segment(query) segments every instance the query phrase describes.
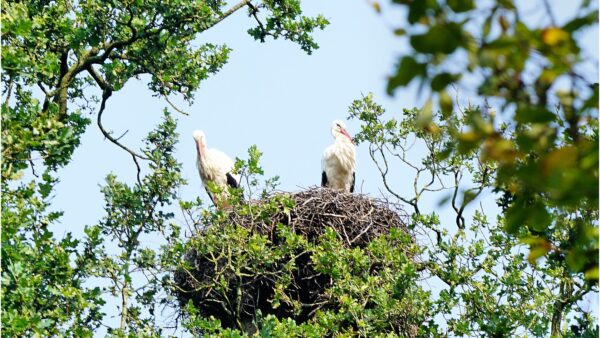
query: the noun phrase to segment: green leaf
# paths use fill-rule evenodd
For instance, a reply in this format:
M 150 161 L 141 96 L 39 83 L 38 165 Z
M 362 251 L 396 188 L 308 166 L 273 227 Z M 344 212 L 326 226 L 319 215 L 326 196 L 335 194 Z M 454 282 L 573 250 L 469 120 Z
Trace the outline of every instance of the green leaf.
M 570 269 L 577 272 L 582 271 L 587 261 L 587 257 L 585 257 L 585 253 L 578 249 L 579 248 L 575 248 L 573 249 L 568 252 L 566 257 L 566 261 Z
M 457 81 L 459 78 L 460 80 L 460 74 L 453 74 L 444 72 L 444 73 L 437 74 L 431 81 L 431 89 L 435 91 L 440 91 L 444 89 L 450 84 Z
M 398 65 L 396 70 L 396 74 L 388 79 L 387 92 L 388 94 L 392 95 L 392 94 L 396 88 L 406 86 L 416 77 L 424 76 L 426 72 L 426 64 L 418 63 L 414 58 L 409 56 L 404 56 L 400 61 Z
M 524 203 L 522 199 L 518 199 L 505 211 L 505 230 L 510 234 L 514 234 L 523 229 L 527 218 L 528 211 L 525 207 Z
M 532 205 L 526 208 L 526 221 L 529 228 L 539 232 L 545 231 L 551 223 L 552 219 L 545 206 L 541 202 L 537 202 Z
M 432 100 L 430 97 L 426 102 L 423 107 L 419 112 L 417 116 L 415 122 L 415 126 L 416 124 L 417 128 L 422 129 L 429 125 L 432 121 L 433 117 L 432 110 Z
M 556 120 L 556 115 L 552 113 L 543 107 L 526 105 L 519 105 L 516 111 L 515 116 L 516 121 L 523 123 L 545 123 Z
M 445 23 L 443 24 L 439 24 L 432 27 L 425 33 L 411 36 L 410 43 L 415 50 L 422 53 L 435 54 L 441 53 L 446 54 L 451 54 L 460 46 L 464 43 L 462 29 L 460 25 L 456 23 Z
M 598 10 L 594 10 L 583 16 L 578 17 L 568 22 L 563 26 L 563 30 L 567 32 L 572 33 L 581 29 L 586 26 L 592 25 L 598 23 L 598 17 L 599 13 Z
M 409 6 L 408 21 L 411 25 L 412 24 L 419 22 L 426 12 L 428 4 L 428 0 L 424 0 L 420 1 L 411 1 Z
M 516 9 L 516 8 L 512 0 L 498 0 L 498 5 L 506 9 L 512 10 Z
M 586 270 L 584 275 L 586 280 L 598 281 L 599 277 L 599 268 L 596 266 L 595 266 L 591 268 L 587 270 Z
M 402 36 L 406 34 L 406 30 L 402 28 L 398 28 L 394 30 L 394 35 L 398 36 Z
M 465 12 L 474 9 L 475 7 L 473 0 L 447 0 L 448 5 L 454 12 L 459 13 Z
M 551 247 L 550 243 L 546 239 L 534 237 L 524 238 L 523 242 L 529 244 L 530 250 L 529 254 L 527 258 L 530 264 L 535 264 L 537 260 L 545 255 L 550 251 Z
M 442 114 L 442 118 L 446 119 L 450 117 L 453 111 L 453 101 L 449 94 L 444 90 L 442 90 L 439 94 L 439 104 Z

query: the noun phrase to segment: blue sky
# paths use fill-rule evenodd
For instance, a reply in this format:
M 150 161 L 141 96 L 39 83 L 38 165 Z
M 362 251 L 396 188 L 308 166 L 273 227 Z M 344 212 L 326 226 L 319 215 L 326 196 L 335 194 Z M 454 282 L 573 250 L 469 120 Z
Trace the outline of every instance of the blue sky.
M 425 98 L 418 98 L 412 89 L 398 91 L 394 99 L 385 94 L 386 77 L 393 70 L 395 62 L 401 54 L 409 52 L 404 41 L 393 35 L 394 26 L 403 15 L 398 9 L 382 2 L 384 16 L 376 14 L 368 1 L 305 1 L 303 7 L 307 16 L 321 13 L 332 22 L 324 31 L 314 34 L 321 48 L 309 56 L 293 43 L 282 40 L 259 43 L 245 32 L 254 24 L 244 11 L 237 12 L 198 38 L 198 42 L 224 43 L 233 49 L 229 61 L 221 71 L 204 82 L 196 95 L 195 103 L 190 107 L 178 99 L 172 99 L 191 116 L 175 114 L 179 121 L 180 142 L 175 156 L 183 165 L 183 175 L 190 184 L 180 189 L 182 199 L 207 198 L 200 182 L 195 163 L 196 157 L 192 131 L 201 128 L 206 132 L 208 146 L 222 150 L 232 157 L 245 157 L 249 146 L 255 143 L 264 154 L 262 161 L 267 176 L 280 175 L 280 190 L 293 191 L 320 183 L 320 161 L 323 150 L 331 143 L 330 126 L 333 119 L 346 119 L 348 105 L 363 94 L 373 91 L 375 100 L 384 106 L 391 116 L 399 117 L 402 109 L 419 106 Z M 70 164 L 59 172 L 60 180 L 53 203 L 54 208 L 65 212 L 60 225 L 55 228 L 58 238 L 66 231 L 82 237 L 84 225 L 96 224 L 103 215 L 103 201 L 99 187 L 108 173 L 115 172 L 122 181 L 134 182 L 135 168 L 129 155 L 105 139 L 93 123 L 84 134 L 81 145 L 76 151 Z M 104 115 L 104 126 L 119 135 L 130 130 L 121 141 L 135 148 L 141 145 L 140 140 L 159 122 L 163 108 L 168 107 L 165 101 L 152 96 L 141 80 L 131 80 L 109 100 Z M 371 162 L 365 144 L 357 148 L 357 189 L 378 197 L 383 186 L 376 167 Z M 582 36 L 596 66 L 598 58 L 598 32 Z M 414 173 L 400 169 L 393 184 L 399 191 L 406 191 Z M 552 1 L 558 18 L 575 8 L 572 2 Z M 438 196 L 425 201 L 424 211 L 438 210 L 442 215 L 450 215 L 449 211 L 438 208 L 437 201 L 442 197 Z M 352 135 L 360 129 L 355 121 L 347 121 L 348 129 Z M 476 98 L 470 98 L 474 104 L 482 103 Z M 520 2 L 525 7 L 529 2 Z
M 325 30 L 314 35 L 321 48 L 308 56 L 295 44 L 282 40 L 259 43 L 245 32 L 253 23 L 241 10 L 199 37 L 198 42 L 224 43 L 233 49 L 228 63 L 219 73 L 205 81 L 196 95 L 195 103 L 190 107 L 176 98 L 172 100 L 191 116 L 173 113 L 179 120 L 180 141 L 176 156 L 183 165 L 183 174 L 190 184 L 180 190 L 183 199 L 192 199 L 198 195 L 205 197 L 195 165 L 196 155 L 191 131 L 202 128 L 206 133 L 208 146 L 222 150 L 232 157 L 246 157 L 246 149 L 255 143 L 264 154 L 262 161 L 267 176 L 280 175 L 282 190 L 290 191 L 320 183 L 320 161 L 323 150 L 331 143 L 330 126 L 333 119 L 346 119 L 348 107 L 352 101 L 371 91 L 378 102 L 385 105 L 389 112 L 401 112 L 402 108 L 416 106 L 414 94 L 400 93 L 395 100 L 385 95 L 385 79 L 402 49 L 389 28 L 365 1 L 346 2 L 342 8 L 339 2 L 306 3 L 306 14 L 322 13 L 332 22 Z M 92 224 L 102 216 L 102 201 L 98 187 L 108 172 L 115 172 L 121 179 L 132 182 L 136 171 L 129 155 L 107 141 L 93 123 L 88 129 L 69 166 L 62 170 L 54 206 L 66 211 L 62 221 L 73 232 L 83 224 Z M 113 94 L 103 115 L 103 124 L 117 135 L 130 130 L 121 141 L 133 147 L 142 145 L 140 140 L 159 122 L 163 108 L 169 107 L 165 101 L 152 96 L 142 81 L 130 80 L 122 90 Z M 375 167 L 370 164 L 368 153 L 359 146 L 357 180 L 365 192 L 376 193 L 380 185 Z M 351 134 L 359 130 L 354 120 L 346 123 Z M 80 204 L 81 198 L 73 199 L 75 195 L 88 201 Z M 79 207 L 73 208 L 73 202 L 77 202 Z

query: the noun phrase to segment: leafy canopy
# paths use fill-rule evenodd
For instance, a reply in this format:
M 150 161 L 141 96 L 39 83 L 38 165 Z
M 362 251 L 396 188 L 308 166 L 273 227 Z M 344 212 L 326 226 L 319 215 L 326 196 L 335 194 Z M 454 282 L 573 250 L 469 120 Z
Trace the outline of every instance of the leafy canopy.
M 446 157 L 456 152 L 462 154 L 480 148 L 482 161 L 498 166 L 494 187 L 504 195 L 502 206 L 506 216 L 504 230 L 529 244 L 531 262 L 549 253 L 551 259 L 565 260 L 572 273 L 584 272 L 587 280 L 598 282 L 598 86 L 597 79 L 587 72 L 588 60 L 582 55 L 581 34 L 598 27 L 598 7 L 593 1 L 581 1 L 575 14 L 560 25 L 547 1 L 535 2 L 546 16 L 541 24 L 528 18 L 526 13 L 511 0 L 481 3 L 469 0 L 425 1 L 393 1 L 406 9 L 406 18 L 410 26 L 396 31 L 398 35 L 408 37 L 412 52 L 400 58 L 397 68 L 388 80 L 388 91 L 391 95 L 399 88 L 418 82 L 420 89 L 429 89 L 429 98 L 417 118 L 428 132 L 435 133 L 440 131 L 430 116 L 434 97 L 445 115 L 455 115 L 457 101 L 451 98 L 451 88 L 468 88 L 484 102 L 480 108 L 466 110 L 466 126 L 447 130 L 453 136 L 440 156 Z M 494 107 L 501 112 L 498 117 Z
M 158 308 L 167 302 L 168 275 L 181 252 L 181 230 L 174 220 L 172 206 L 178 198 L 178 188 L 185 183 L 181 176 L 181 166 L 173 156 L 178 136 L 175 132 L 176 120 L 166 111 L 163 122 L 147 136 L 142 149 L 131 149 L 102 125 L 102 115 L 112 93 L 123 89 L 129 80 L 143 78 L 152 94 L 164 97 L 168 104 L 170 95 L 179 95 L 191 103 L 202 82 L 225 66 L 231 49 L 224 45 L 197 42 L 197 37 L 238 10 L 246 8 L 258 26 L 249 33 L 291 40 L 308 53 L 319 47 L 311 36 L 314 30 L 323 28 L 329 23 L 321 16 L 310 18 L 302 15 L 299 0 L 254 2 L 244 0 L 230 7 L 224 1 L 135 1 L 38 1 L 5 1 L 1 9 L 2 31 L 2 79 L 3 83 L 1 183 L 2 195 L 2 313 L 3 333 L 9 336 L 59 336 L 90 337 L 106 324 L 108 317 L 104 310 L 105 298 L 119 299 L 118 307 L 110 309 L 109 315 L 120 315 L 120 325 L 106 328 L 114 336 L 156 337 L 165 334 L 165 329 L 157 324 Z M 137 170 L 137 181 L 121 182 L 116 174 L 109 174 L 102 189 L 105 200 L 105 216 L 95 224 L 85 226 L 85 238 L 74 238 L 68 230 L 62 239 L 57 238 L 64 232 L 54 233 L 63 212 L 51 210 L 51 202 L 59 168 L 69 165 L 94 112 L 98 128 L 107 139 L 131 155 Z M 150 246 L 144 241 L 150 235 L 165 246 Z M 72 223 L 71 228 L 84 226 Z

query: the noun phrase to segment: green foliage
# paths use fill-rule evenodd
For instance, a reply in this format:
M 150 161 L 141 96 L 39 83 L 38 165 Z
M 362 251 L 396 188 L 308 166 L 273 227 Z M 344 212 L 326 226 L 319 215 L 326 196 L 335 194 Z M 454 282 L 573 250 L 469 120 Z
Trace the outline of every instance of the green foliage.
M 276 176 L 266 179 L 262 183 L 260 178 L 264 175 L 264 171 L 260 164 L 260 160 L 262 154 L 256 145 L 252 145 L 248 150 L 248 158 L 247 160 L 236 158 L 234 168 L 234 172 L 241 175 L 241 181 L 245 183 L 246 195 L 245 199 L 250 199 L 254 198 L 256 193 L 260 190 L 260 198 L 267 198 L 270 192 L 274 190 L 279 183 L 279 176 Z
M 324 29 L 330 22 L 321 15 L 314 18 L 303 16 L 299 0 L 266 0 L 257 6 L 249 6 L 249 15 L 253 16 L 258 25 L 247 32 L 257 40 L 264 42 L 268 35 L 274 39 L 281 37 L 299 44 L 302 50 L 309 54 L 319 47 L 310 34 L 316 29 Z M 267 11 L 263 18 L 259 17 L 260 11 Z
M 79 259 L 81 255 L 77 250 L 79 242 L 69 234 L 59 240 L 55 239 L 50 229 L 60 218 L 63 213 L 47 211 L 51 197 L 50 193 L 57 180 L 45 171 L 39 184 L 34 181 L 21 184 L 15 188 L 10 188 L 4 179 L 2 183 L 2 323 L 3 335 L 12 337 L 29 336 L 46 336 L 91 337 L 94 331 L 99 325 L 103 315 L 100 311 L 100 307 L 104 302 L 101 297 L 99 287 L 83 286 L 89 275 Z M 71 261 L 75 256 L 76 262 Z
M 19 104 L 14 107 L 2 104 L 2 180 L 10 180 L 18 178 L 19 172 L 29 166 L 36 154 L 40 156 L 44 165 L 53 170 L 68 163 L 74 150 L 79 144 L 79 139 L 90 120 L 77 113 L 71 114 L 62 121 L 57 118 L 58 112 L 58 105 L 51 103 L 46 111 L 42 111 L 38 100 L 32 97 L 32 93 L 18 86 L 16 90 L 16 98 Z
M 469 110 L 469 122 L 448 142 L 448 152 L 464 153 L 476 148 L 482 148 L 481 159 L 499 166 L 494 187 L 505 194 L 506 221 L 505 230 L 529 243 L 532 251 L 531 262 L 547 254 L 566 257 L 571 272 L 585 272 L 591 281 L 597 282 L 598 260 L 597 216 L 598 208 L 598 84 L 582 72 L 581 46 L 576 36 L 598 25 L 598 9 L 590 2 L 583 2 L 580 9 L 563 26 L 556 26 L 551 8 L 545 7 L 548 21 L 539 26 L 533 25 L 512 1 L 497 1 L 477 7 L 473 1 L 447 1 L 443 2 L 421 1 L 409 2 L 397 1 L 407 8 L 407 19 L 412 26 L 403 30 L 409 39 L 414 52 L 401 58 L 397 69 L 388 82 L 388 93 L 418 80 L 422 89 L 427 86 L 438 95 L 440 108 L 449 115 L 453 102 L 447 91 L 448 86 L 461 83 L 462 78 L 468 79 L 469 85 L 485 98 L 496 99 L 509 122 L 500 125 L 495 119 L 495 113 L 481 109 Z M 469 62 L 456 62 L 466 58 Z
M 246 0 L 226 10 L 224 1 L 152 1 L 7 1 L 2 4 L 2 79 L 4 86 L 2 108 L 2 312 L 3 334 L 10 336 L 64 336 L 83 337 L 95 335 L 107 319 L 101 308 L 106 298 L 114 297 L 120 301 L 117 308 L 109 309 L 111 317 L 119 311 L 120 325 L 106 328 L 110 336 L 153 337 L 164 335 L 164 329 L 156 321 L 160 307 L 171 301 L 165 291 L 169 286 L 169 276 L 183 252 L 181 228 L 174 221 L 173 206 L 178 190 L 185 182 L 181 177 L 179 164 L 173 156 L 177 140 L 176 123 L 166 112 L 164 120 L 146 139 L 144 150 L 135 151 L 122 144 L 102 127 L 102 113 L 112 92 L 122 89 L 128 81 L 144 75 L 151 93 L 166 97 L 175 93 L 192 103 L 196 91 L 207 77 L 218 72 L 226 63 L 231 50 L 225 45 L 194 43 L 199 34 L 214 26 L 244 6 L 255 7 Z M 105 216 L 95 225 L 85 227 L 85 238 L 75 239 L 68 230 L 61 239 L 56 236 L 54 227 L 61 216 L 60 211 L 49 211 L 57 170 L 71 162 L 71 157 L 90 121 L 86 115 L 98 110 L 97 123 L 105 137 L 131 154 L 137 169 L 137 181 L 122 183 L 115 174 L 108 175 L 102 191 L 105 198 Z M 259 2 L 258 7 L 268 13 L 269 34 L 296 42 L 310 54 L 317 46 L 310 33 L 328 24 L 322 17 L 312 18 L 301 16 L 300 1 Z M 27 169 L 34 177 L 29 183 L 22 180 Z M 200 205 L 199 201 L 181 202 L 181 206 Z M 97 91 L 103 92 L 99 109 Z
M 268 37 L 292 40 L 309 54 L 318 47 L 311 34 L 329 23 L 322 16 L 304 17 L 298 0 L 242 2 L 227 10 L 223 1 L 8 1 L 2 5 L 2 79 L 3 83 L 1 184 L 2 194 L 2 330 L 6 336 L 95 336 L 106 322 L 105 299 L 118 300 L 117 308 L 107 309 L 121 321 L 106 330 L 115 337 L 157 337 L 169 334 L 157 319 L 165 306 L 177 306 L 173 295 L 178 285 L 172 276 L 179 269 L 192 269 L 183 256 L 191 250 L 223 264 L 218 279 L 202 281 L 217 305 L 224 301 L 233 323 L 225 323 L 189 303 L 183 310 L 183 328 L 195 335 L 230 337 L 255 336 L 522 336 L 597 337 L 595 319 L 576 304 L 588 293 L 598 291 L 598 84 L 580 72 L 582 46 L 576 37 L 598 23 L 597 5 L 588 0 L 562 27 L 554 23 L 532 26 L 511 0 L 494 1 L 484 7 L 471 0 L 423 1 L 394 1 L 405 8 L 410 26 L 395 31 L 408 39 L 414 53 L 402 57 L 387 84 L 389 93 L 416 82 L 432 93 L 422 109 L 405 110 L 403 118 L 388 118 L 371 95 L 352 103 L 349 114 L 363 123 L 355 141 L 368 144 L 370 156 L 379 168 L 387 191 L 412 209 L 410 228 L 420 235 L 416 244 L 404 232 L 391 231 L 360 247 L 344 246 L 331 227 L 320 238 L 309 239 L 280 224 L 272 238 L 231 223 L 225 210 L 202 208 L 202 201 L 178 201 L 177 190 L 184 184 L 180 164 L 173 156 L 177 142 L 176 121 L 165 111 L 163 122 L 145 138 L 145 146 L 139 153 L 122 145 L 101 127 L 101 114 L 112 92 L 122 89 L 129 80 L 145 74 L 150 92 L 167 97 L 177 93 L 190 103 L 201 82 L 224 66 L 231 51 L 226 45 L 192 43 L 201 34 L 245 6 L 257 26 L 247 32 L 262 43 Z M 97 89 L 103 92 L 98 124 L 104 135 L 131 154 L 139 173 L 135 182 L 122 182 L 115 173 L 108 175 L 103 188 L 105 216 L 94 225 L 85 227 L 85 238 L 77 239 L 67 232 L 59 239 L 54 232 L 62 214 L 50 206 L 58 169 L 68 164 L 90 120 L 85 115 L 97 110 Z M 244 177 L 245 188 L 230 190 L 231 205 L 243 213 L 267 219 L 277 210 L 289 213 L 294 203 L 281 195 L 260 206 L 241 202 L 258 194 L 265 199 L 277 184 L 277 177 L 261 181 L 260 151 L 253 145 L 246 159 L 236 160 L 236 171 Z M 315 311 L 307 311 L 292 291 L 292 276 L 310 264 L 327 284 Z M 227 292 L 254 278 L 274 286 L 265 310 L 249 314 L 234 306 L 244 294 Z M 497 101 L 506 123 L 489 106 L 464 108 L 449 95 L 449 87 L 470 82 L 480 95 Z M 442 195 L 455 213 L 450 221 L 422 208 L 424 197 L 433 193 Z M 484 206 L 470 215 L 465 209 L 485 196 L 496 196 L 502 213 L 492 220 Z M 414 171 L 410 193 L 399 192 L 393 171 L 401 166 Z M 172 209 L 177 200 L 189 231 L 202 234 L 187 242 Z M 414 141 L 422 157 L 417 162 L 410 160 Z M 29 168 L 33 178 L 22 179 Z M 436 96 L 441 112 L 434 110 Z
M 115 175 L 108 175 L 102 191 L 106 199 L 105 215 L 98 225 L 86 228 L 85 251 L 90 254 L 84 258 L 91 274 L 108 282 L 106 292 L 121 299 L 120 309 L 121 324 L 118 329 L 109 329 L 110 333 L 115 335 L 160 336 L 163 329 L 155 324 L 158 307 L 168 302 L 163 290 L 168 284 L 168 274 L 173 268 L 173 262 L 182 254 L 181 249 L 180 227 L 173 221 L 174 213 L 167 209 L 177 197 L 177 189 L 186 182 L 181 178 L 181 164 L 176 161 L 172 154 L 179 135 L 175 131 L 176 123 L 169 113 L 165 111 L 164 121 L 147 136 L 144 153 L 150 158 L 149 171 L 137 184 L 129 185 L 119 181 Z M 159 246 L 144 243 L 148 235 L 155 241 L 161 239 Z
M 310 35 L 314 30 L 324 28 L 328 22 L 320 16 L 315 19 L 301 16 L 300 1 L 265 1 L 256 7 L 245 0 L 227 11 L 223 11 L 224 2 L 218 1 L 177 1 L 167 2 L 154 0 L 150 1 L 85 1 L 74 4 L 62 2 L 9 2 L 2 8 L 2 19 L 5 33 L 2 37 L 3 81 L 8 84 L 9 93 L 13 86 L 36 87 L 42 90 L 45 95 L 41 111 L 46 113 L 54 102 L 58 121 L 65 123 L 68 103 L 81 99 L 89 100 L 89 95 L 85 95 L 85 87 L 91 83 L 104 90 L 120 90 L 129 79 L 145 74 L 150 76 L 148 86 L 151 91 L 159 95 L 180 94 L 187 100 L 191 101 L 202 80 L 219 71 L 226 62 L 230 51 L 228 47 L 206 43 L 196 47 L 191 44 L 196 36 L 215 25 L 246 4 L 256 13 L 263 9 L 267 12 L 267 26 L 264 33 L 276 37 L 281 36 L 297 43 L 309 53 L 318 47 Z
M 571 211 L 554 207 L 551 212 L 546 212 L 541 202 L 502 211 L 495 220 L 490 220 L 491 210 L 483 205 L 469 217 L 465 209 L 472 202 L 488 203 L 497 197 L 500 205 L 507 205 L 505 194 L 490 194 L 497 188 L 493 178 L 503 167 L 484 159 L 488 151 L 476 146 L 466 146 L 469 134 L 461 132 L 468 126 L 480 132 L 493 129 L 481 117 L 479 107 L 468 107 L 462 112 L 441 112 L 424 114 L 425 109 L 404 110 L 400 118 L 388 116 L 371 94 L 353 102 L 349 109 L 350 117 L 361 121 L 361 128 L 354 141 L 367 145 L 372 159 L 379 169 L 386 189 L 400 202 L 413 208 L 411 228 L 420 234 L 420 256 L 426 260 L 417 268 L 430 283 L 441 284 L 438 295 L 431 297 L 432 303 L 429 311 L 440 315 L 436 322 L 424 325 L 432 335 L 483 336 L 526 336 L 545 337 L 550 331 L 555 336 L 576 334 L 564 329 L 565 322 L 573 327 L 572 332 L 593 332 L 597 329 L 589 319 L 589 314 L 575 304 L 590 292 L 597 292 L 597 286 L 585 280 L 590 276 L 572 272 L 574 266 L 586 264 L 587 260 L 582 258 L 594 249 L 581 242 L 573 243 L 570 231 L 584 231 L 586 224 L 593 224 L 597 214 L 592 208 L 579 209 L 576 217 Z M 551 233 L 553 239 L 571 250 L 582 250 L 575 254 L 561 255 L 559 250 L 551 247 L 544 237 L 528 233 L 523 241 L 504 231 L 515 216 L 511 210 L 521 211 L 518 217 L 537 220 L 534 224 L 549 222 L 562 225 Z M 427 195 L 434 197 L 453 210 L 454 216 L 441 219 L 437 210 L 428 211 L 422 210 L 422 204 Z M 406 181 L 406 170 L 414 172 L 413 181 Z M 523 243 L 530 246 L 529 254 L 523 250 Z M 588 240 L 597 235 L 597 231 L 586 235 Z M 553 250 L 545 260 L 536 260 Z M 399 177 L 394 170 L 404 170 Z M 402 189 L 404 185 L 412 189 Z
M 430 329 L 420 324 L 432 319 L 430 295 L 417 283 L 420 277 L 414 256 L 418 249 L 411 236 L 401 229 L 393 229 L 361 246 L 349 246 L 334 229 L 324 225 L 323 235 L 310 235 L 288 225 L 277 223 L 271 231 L 265 232 L 261 222 L 271 223 L 277 217 L 299 213 L 293 200 L 285 194 L 272 194 L 272 179 L 262 179 L 262 169 L 259 163 L 260 153 L 253 145 L 248 151 L 248 159 L 237 159 L 236 170 L 246 176 L 245 182 L 260 188 L 261 203 L 240 201 L 231 195 L 231 214 L 218 209 L 206 213 L 195 203 L 184 203 L 185 212 L 196 233 L 185 245 L 186 255 L 174 276 L 172 292 L 182 304 L 183 324 L 192 334 L 213 337 L 239 337 L 254 336 L 277 337 L 318 337 L 331 335 L 350 336 L 427 336 Z
M 295 232 L 288 226 L 278 225 L 274 237 L 269 237 L 237 224 L 231 224 L 224 218 L 221 223 L 212 222 L 210 227 L 190 240 L 187 249 L 195 257 L 181 266 L 180 277 L 191 281 L 178 283 L 193 288 L 179 292 L 191 293 L 192 297 L 185 308 L 186 319 L 184 325 L 195 335 L 226 337 L 256 335 L 272 337 L 305 336 L 315 337 L 331 335 L 352 336 L 427 336 L 427 327 L 420 328 L 419 324 L 431 317 L 429 295 L 416 282 L 420 276 L 411 255 L 417 249 L 409 235 L 396 229 L 374 240 L 365 248 L 351 248 L 344 244 L 332 228 L 326 228 L 324 237 L 308 238 Z M 314 267 L 315 281 L 327 285 L 322 292 L 310 296 L 316 303 L 305 303 L 307 295 L 321 291 L 317 285 L 304 284 L 307 289 L 298 289 L 296 276 L 309 267 Z M 270 208 L 282 209 L 286 200 L 273 199 L 263 206 L 246 206 L 249 213 L 270 215 Z M 248 313 L 247 303 L 256 296 L 256 306 L 263 310 Z M 282 313 L 293 313 L 292 317 L 283 316 Z

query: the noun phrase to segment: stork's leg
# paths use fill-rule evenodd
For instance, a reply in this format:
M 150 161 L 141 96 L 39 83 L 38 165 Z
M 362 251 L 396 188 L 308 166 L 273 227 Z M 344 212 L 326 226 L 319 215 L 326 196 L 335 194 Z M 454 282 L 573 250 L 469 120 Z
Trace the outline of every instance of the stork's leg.
M 213 204 L 213 205 L 217 206 L 216 201 L 215 203 L 215 199 L 212 192 L 206 187 L 205 188 L 205 189 L 207 193 Z

